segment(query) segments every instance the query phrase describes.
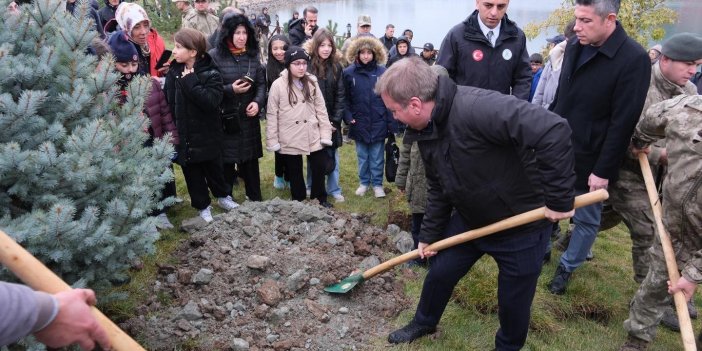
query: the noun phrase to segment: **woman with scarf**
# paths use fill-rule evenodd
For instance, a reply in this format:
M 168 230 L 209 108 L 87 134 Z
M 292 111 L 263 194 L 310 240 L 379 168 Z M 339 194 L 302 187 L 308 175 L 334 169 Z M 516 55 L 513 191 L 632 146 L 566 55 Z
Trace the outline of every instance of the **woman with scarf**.
M 115 15 L 115 20 L 121 29 L 136 46 L 139 58 L 139 73 L 156 77 L 163 77 L 169 68 L 167 66 L 159 68 L 156 67 L 158 63 L 165 51 L 165 45 L 163 39 L 156 30 L 151 27 L 151 23 L 146 12 L 142 7 L 135 3 L 122 2 L 117 8 Z M 111 26 L 108 22 L 104 32 L 110 32 Z
M 262 201 L 258 158 L 263 157 L 260 122 L 258 117 L 260 109 L 265 105 L 266 85 L 265 73 L 259 59 L 259 49 L 254 29 L 246 16 L 238 14 L 225 15 L 220 31 L 216 46 L 209 51 L 214 62 L 219 68 L 223 82 L 223 97 L 221 105 L 222 120 L 224 126 L 223 149 L 224 177 L 229 191 L 233 187 L 236 174 L 244 180 L 246 197 L 251 201 Z

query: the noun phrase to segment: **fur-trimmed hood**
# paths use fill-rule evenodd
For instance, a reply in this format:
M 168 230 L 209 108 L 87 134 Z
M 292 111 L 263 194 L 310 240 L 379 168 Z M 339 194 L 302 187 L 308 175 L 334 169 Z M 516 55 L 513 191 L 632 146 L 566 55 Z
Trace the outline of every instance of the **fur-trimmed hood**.
M 302 47 L 311 57 L 315 57 L 319 55 L 318 54 L 312 52 L 312 40 L 307 40 L 302 46 Z M 337 48 L 335 51 L 335 53 L 334 57 L 329 57 L 332 58 L 332 63 L 342 63 L 343 61 L 343 55 L 341 54 L 341 50 Z M 336 45 L 333 42 L 332 45 Z
M 247 33 L 246 52 L 249 56 L 257 56 L 259 52 L 259 48 L 254 29 L 249 20 L 246 16 L 239 14 L 226 15 L 219 31 L 216 46 L 217 51 L 223 54 L 229 53 L 229 49 L 227 45 L 227 39 L 231 39 L 236 29 L 239 25 L 243 25 L 246 29 Z
M 363 49 L 369 49 L 374 53 L 374 58 L 378 65 L 384 65 L 387 60 L 387 56 L 384 45 L 376 38 L 368 36 L 360 37 L 353 40 L 350 44 L 346 52 L 346 58 L 349 63 L 355 63 L 359 53 Z

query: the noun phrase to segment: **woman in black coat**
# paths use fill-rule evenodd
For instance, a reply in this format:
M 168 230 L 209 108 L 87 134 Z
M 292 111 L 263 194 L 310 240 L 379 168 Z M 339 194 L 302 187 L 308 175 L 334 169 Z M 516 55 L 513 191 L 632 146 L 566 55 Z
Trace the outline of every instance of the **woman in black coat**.
M 254 30 L 246 16 L 233 14 L 225 17 L 220 30 L 216 47 L 208 51 L 221 72 L 223 83 L 223 97 L 221 108 L 224 125 L 223 152 L 224 176 L 229 190 L 234 185 L 236 173 L 244 180 L 247 198 L 252 201 L 262 200 L 258 159 L 263 156 L 260 125 L 258 115 L 265 102 L 266 83 L 264 70 L 259 60 L 259 49 Z
M 201 32 L 185 27 L 174 34 L 175 47 L 173 51 L 175 59 L 166 77 L 164 92 L 171 111 L 174 116 L 180 141 L 176 147 L 178 162 L 181 166 L 191 199 L 192 206 L 200 211 L 200 215 L 207 223 L 213 220 L 210 211 L 210 200 L 208 188 L 218 200 L 219 206 L 226 210 L 230 210 L 239 206 L 231 199 L 231 188 L 227 188 L 222 175 L 221 150 L 220 143 L 222 136 L 219 107 L 222 97 L 222 79 L 210 56 L 206 52 L 206 41 Z

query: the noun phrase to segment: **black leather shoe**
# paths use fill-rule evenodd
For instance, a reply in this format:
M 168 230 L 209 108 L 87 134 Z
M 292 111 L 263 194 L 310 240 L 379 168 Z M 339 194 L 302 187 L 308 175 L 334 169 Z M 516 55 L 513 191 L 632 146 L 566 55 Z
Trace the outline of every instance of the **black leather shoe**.
M 320 204 L 322 207 L 329 208 L 333 208 L 333 205 L 330 203 L 326 201 L 324 202 L 320 202 Z
M 389 334 L 388 341 L 393 344 L 410 343 L 415 340 L 425 335 L 434 333 L 436 331 L 436 327 L 432 327 L 424 326 L 417 324 L 413 319 L 408 325 Z
M 552 280 L 549 285 L 549 291 L 553 294 L 562 295 L 566 292 L 566 287 L 572 273 L 566 271 L 564 266 L 560 263 L 557 269 Z

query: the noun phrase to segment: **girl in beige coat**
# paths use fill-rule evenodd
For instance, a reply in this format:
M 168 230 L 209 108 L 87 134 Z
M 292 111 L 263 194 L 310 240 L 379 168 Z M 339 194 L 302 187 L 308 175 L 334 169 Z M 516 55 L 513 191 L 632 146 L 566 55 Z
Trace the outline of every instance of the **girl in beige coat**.
M 332 207 L 328 202 L 324 183 L 325 167 L 329 155 L 322 149 L 332 145 L 331 136 L 332 131 L 321 90 L 318 85 L 316 77 L 306 72 L 309 56 L 301 47 L 290 47 L 285 54 L 285 62 L 286 70 L 281 73 L 281 78 L 276 80 L 270 88 L 267 109 L 266 146 L 268 150 L 280 153 L 290 184 L 292 200 L 303 201 L 306 197 L 306 189 L 303 176 L 302 155 L 308 155 L 308 162 L 311 166 L 312 184 L 310 197 L 319 201 L 322 206 Z

